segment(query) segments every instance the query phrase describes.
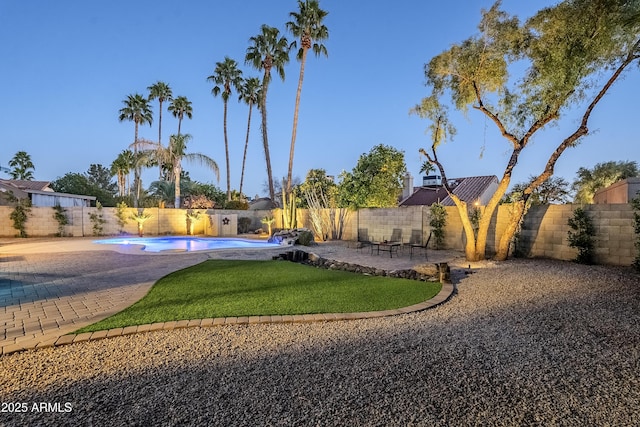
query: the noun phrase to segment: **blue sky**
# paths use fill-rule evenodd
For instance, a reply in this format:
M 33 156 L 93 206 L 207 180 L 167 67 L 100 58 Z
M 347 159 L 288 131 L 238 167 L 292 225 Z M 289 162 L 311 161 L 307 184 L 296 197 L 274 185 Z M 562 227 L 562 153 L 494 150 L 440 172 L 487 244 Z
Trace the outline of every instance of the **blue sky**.
M 182 130 L 194 136 L 188 151 L 204 153 L 217 160 L 221 173 L 220 188 L 226 190 L 222 100 L 211 95 L 212 85 L 205 80 L 225 55 L 238 60 L 245 76 L 261 76 L 243 61 L 250 40 L 264 23 L 282 29 L 297 2 L 248 0 L 241 2 L 138 0 L 91 1 L 67 0 L 53 1 L 0 2 L 0 57 L 2 61 L 2 101 L 0 105 L 0 166 L 5 166 L 18 150 L 28 151 L 36 166 L 35 179 L 52 180 L 69 172 L 85 172 L 93 162 L 107 166 L 133 141 L 134 123 L 118 121 L 118 112 L 128 94 L 147 94 L 147 87 L 160 79 L 170 85 L 175 96 L 184 95 L 193 102 L 194 118 L 183 122 Z M 330 57 L 308 58 L 302 96 L 293 175 L 302 179 L 310 168 L 324 168 L 332 176 L 354 167 L 360 155 L 381 142 L 404 151 L 408 169 L 419 183 L 420 147 L 428 147 L 427 122 L 407 113 L 428 92 L 424 85 L 423 65 L 432 57 L 475 33 L 481 8 L 490 8 L 492 0 L 455 0 L 433 3 L 421 0 L 367 1 L 320 0 L 321 7 L 330 13 L 325 20 L 331 36 L 325 43 Z M 571 182 L 578 168 L 610 160 L 640 160 L 640 146 L 634 124 L 637 119 L 640 75 L 636 66 L 610 92 L 593 113 L 590 129 L 594 132 L 577 147 L 569 150 L 557 164 L 556 173 Z M 509 156 L 509 145 L 477 111 L 452 116 L 458 133 L 454 141 L 443 146 L 439 154 L 449 177 L 501 174 Z M 269 138 L 274 177 L 286 176 L 299 64 L 292 54 L 284 83 L 276 77 L 270 86 L 268 101 Z M 520 181 L 540 170 L 560 140 L 575 128 L 579 115 L 568 113 L 560 125 L 540 135 L 522 155 L 513 180 Z M 233 94 L 228 114 L 232 188 L 238 189 L 248 110 Z M 265 195 L 266 176 L 258 113 L 254 110 L 245 181 L 246 195 Z M 502 8 L 524 19 L 553 1 L 504 0 Z M 195 165 L 185 165 L 194 180 L 216 183 L 212 174 Z M 163 115 L 163 140 L 177 131 L 177 120 L 165 111 Z M 140 137 L 157 140 L 157 105 L 154 101 L 155 124 L 140 128 Z M 158 171 L 148 170 L 143 177 L 145 187 L 155 178 Z

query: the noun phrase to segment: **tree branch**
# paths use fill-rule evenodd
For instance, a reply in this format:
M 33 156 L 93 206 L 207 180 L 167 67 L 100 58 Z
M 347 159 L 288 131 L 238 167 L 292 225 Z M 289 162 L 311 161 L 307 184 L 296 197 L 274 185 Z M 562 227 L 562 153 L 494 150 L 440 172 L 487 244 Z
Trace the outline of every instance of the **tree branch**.
M 578 140 L 583 136 L 588 135 L 588 122 L 592 112 L 596 106 L 619 77 L 626 68 L 635 60 L 640 58 L 640 56 L 633 53 L 640 47 L 640 38 L 633 46 L 625 59 L 607 81 L 587 108 L 583 116 L 579 127 L 557 147 L 550 157 L 543 172 L 535 179 L 530 184 L 523 192 L 523 197 L 528 198 L 532 192 L 549 178 L 553 174 L 556 162 L 567 148 L 575 146 Z
M 478 109 L 491 119 L 496 125 L 500 131 L 503 136 L 507 139 L 512 142 L 514 148 L 520 147 L 520 142 L 516 136 L 507 131 L 505 127 L 499 117 L 485 107 L 478 87 L 476 82 L 473 80 L 473 86 L 476 97 L 478 104 L 476 107 L 474 104 L 473 108 Z

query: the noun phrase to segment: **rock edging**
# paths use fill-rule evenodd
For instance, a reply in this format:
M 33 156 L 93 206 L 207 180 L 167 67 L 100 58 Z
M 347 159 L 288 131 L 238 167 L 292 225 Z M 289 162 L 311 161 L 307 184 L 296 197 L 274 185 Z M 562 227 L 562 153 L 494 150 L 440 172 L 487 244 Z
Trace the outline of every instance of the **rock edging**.
M 373 267 L 363 266 L 358 264 L 338 261 L 322 257 L 312 252 L 308 252 L 300 250 L 293 250 L 273 257 L 273 259 L 282 259 L 309 265 L 330 270 L 335 270 L 346 271 L 373 276 L 380 276 L 432 282 L 441 282 L 443 278 L 441 271 L 448 272 L 449 268 L 445 262 L 444 266 L 436 264 L 432 267 L 425 267 L 423 272 L 419 272 L 414 269 L 399 269 L 389 270 Z

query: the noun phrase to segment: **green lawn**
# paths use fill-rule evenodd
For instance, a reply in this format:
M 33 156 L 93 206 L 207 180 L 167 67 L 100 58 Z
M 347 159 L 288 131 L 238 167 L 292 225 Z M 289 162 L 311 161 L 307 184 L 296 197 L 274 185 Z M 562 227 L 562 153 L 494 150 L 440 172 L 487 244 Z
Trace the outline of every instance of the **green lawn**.
M 441 284 L 383 277 L 373 277 L 348 272 L 326 270 L 289 262 L 277 261 L 245 261 L 209 260 L 195 266 L 172 273 L 159 280 L 144 298 L 125 310 L 97 323 L 81 329 L 77 333 L 137 325 L 178 320 L 259 315 L 280 315 L 374 311 L 400 308 L 430 299 L 440 291 Z

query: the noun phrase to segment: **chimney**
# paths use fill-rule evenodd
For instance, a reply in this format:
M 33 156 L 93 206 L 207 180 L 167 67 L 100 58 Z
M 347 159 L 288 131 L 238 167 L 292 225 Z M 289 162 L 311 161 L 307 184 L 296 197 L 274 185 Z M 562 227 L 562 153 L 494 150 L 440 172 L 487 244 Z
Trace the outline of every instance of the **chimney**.
M 413 193 L 413 178 L 410 173 L 407 172 L 404 177 L 404 183 L 402 197 L 403 200 L 412 195 Z

